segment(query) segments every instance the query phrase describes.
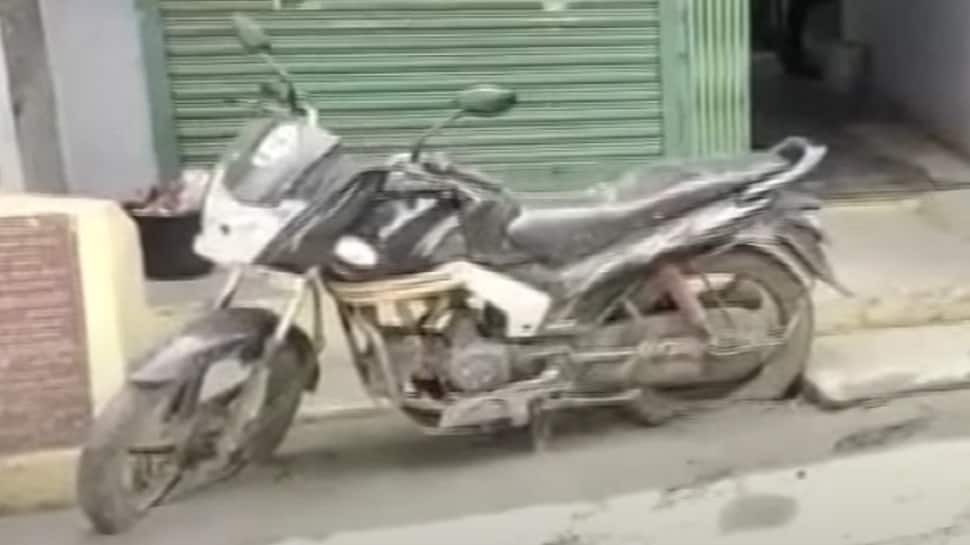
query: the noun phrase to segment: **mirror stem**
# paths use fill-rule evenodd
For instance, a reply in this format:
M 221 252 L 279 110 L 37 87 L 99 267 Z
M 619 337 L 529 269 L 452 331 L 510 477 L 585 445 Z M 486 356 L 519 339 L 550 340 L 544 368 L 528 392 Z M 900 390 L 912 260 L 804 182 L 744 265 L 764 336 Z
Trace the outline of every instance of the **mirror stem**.
M 288 81 L 290 80 L 290 76 L 287 70 L 283 66 L 279 64 L 271 54 L 263 52 L 265 53 L 260 53 L 261 58 L 270 66 L 275 70 L 280 77 L 284 78 Z
M 264 52 L 259 55 L 277 74 L 287 86 L 287 101 L 291 110 L 299 109 L 299 98 L 288 71 L 283 65 L 279 64 L 273 56 L 269 53 Z
M 456 121 L 462 117 L 464 113 L 462 110 L 456 110 L 447 118 L 437 123 L 421 135 L 412 147 L 411 156 L 411 162 L 413 163 L 418 161 L 422 147 L 429 138 L 439 132 L 446 126 Z

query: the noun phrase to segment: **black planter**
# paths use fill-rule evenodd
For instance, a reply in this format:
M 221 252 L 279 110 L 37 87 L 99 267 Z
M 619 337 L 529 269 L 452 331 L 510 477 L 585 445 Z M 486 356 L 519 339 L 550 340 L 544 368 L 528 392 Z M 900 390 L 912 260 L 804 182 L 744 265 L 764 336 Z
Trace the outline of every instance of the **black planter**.
M 213 264 L 193 252 L 193 241 L 200 228 L 201 213 L 195 212 L 169 216 L 138 212 L 131 206 L 125 207 L 137 226 L 141 242 L 145 273 L 148 278 L 156 280 L 181 280 L 199 277 L 208 274 L 213 268 Z

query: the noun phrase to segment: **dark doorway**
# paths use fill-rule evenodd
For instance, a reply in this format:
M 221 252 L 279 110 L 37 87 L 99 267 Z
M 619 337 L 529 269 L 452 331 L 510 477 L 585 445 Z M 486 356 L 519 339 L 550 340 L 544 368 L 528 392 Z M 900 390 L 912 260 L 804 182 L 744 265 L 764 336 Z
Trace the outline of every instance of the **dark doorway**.
M 865 50 L 863 44 L 847 44 L 841 37 L 841 0 L 752 0 L 752 117 L 753 144 L 756 149 L 769 147 L 785 136 L 796 134 L 810 137 L 829 146 L 830 154 L 812 180 L 820 192 L 831 198 L 871 197 L 905 195 L 970 182 L 970 160 L 937 142 L 886 101 L 866 81 L 866 63 L 858 63 L 857 85 L 846 86 L 845 59 L 835 58 L 849 46 L 856 52 Z

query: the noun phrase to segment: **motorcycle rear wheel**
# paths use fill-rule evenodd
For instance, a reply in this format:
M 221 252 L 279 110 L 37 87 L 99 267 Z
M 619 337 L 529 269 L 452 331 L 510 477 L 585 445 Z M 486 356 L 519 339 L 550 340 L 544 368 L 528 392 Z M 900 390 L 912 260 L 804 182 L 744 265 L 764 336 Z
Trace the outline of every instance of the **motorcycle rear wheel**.
M 739 276 L 759 286 L 772 299 L 783 325 L 797 320 L 784 343 L 774 348 L 756 373 L 742 380 L 710 387 L 675 389 L 644 389 L 643 395 L 627 407 L 629 415 L 643 425 L 658 425 L 680 414 L 715 403 L 719 404 L 746 401 L 770 401 L 784 399 L 798 386 L 811 352 L 814 335 L 814 311 L 808 287 L 782 263 L 767 254 L 747 249 L 739 249 L 695 262 L 694 267 L 697 274 L 722 274 Z M 705 306 L 713 313 L 718 309 Z
M 167 496 L 189 468 L 172 468 L 173 473 L 154 477 L 136 474 L 139 470 L 128 466 L 131 461 L 143 464 L 148 456 L 163 457 L 167 454 L 145 454 L 155 449 L 141 445 L 143 431 L 159 424 L 159 413 L 168 413 L 190 381 L 201 379 L 187 377 L 181 382 L 156 389 L 141 388 L 129 383 L 121 389 L 98 416 L 82 450 L 78 467 L 77 483 L 78 503 L 98 533 L 117 534 L 130 528 L 163 498 Z M 271 370 L 264 403 L 249 435 L 242 459 L 234 461 L 231 467 L 221 468 L 220 475 L 234 474 L 249 462 L 261 462 L 270 457 L 283 441 L 299 407 L 305 383 L 305 368 L 302 364 L 303 348 L 291 340 L 282 347 L 269 365 Z M 174 451 L 175 445 L 166 445 L 164 449 Z M 176 463 L 169 458 L 169 465 Z

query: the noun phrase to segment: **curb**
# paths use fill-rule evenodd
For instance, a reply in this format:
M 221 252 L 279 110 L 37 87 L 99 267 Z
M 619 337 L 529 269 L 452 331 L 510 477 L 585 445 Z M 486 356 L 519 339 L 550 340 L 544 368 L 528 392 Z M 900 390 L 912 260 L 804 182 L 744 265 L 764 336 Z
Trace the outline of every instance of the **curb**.
M 9 457 L 0 457 L 0 516 L 43 510 L 62 508 L 73 504 L 76 496 L 75 485 L 75 469 L 79 453 L 79 449 L 66 449 L 39 452 Z
M 966 287 L 951 287 L 934 290 L 898 293 L 881 296 L 833 298 L 816 301 L 817 323 L 817 336 L 843 335 L 856 332 L 881 329 L 940 325 L 970 321 L 970 284 Z

